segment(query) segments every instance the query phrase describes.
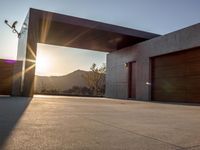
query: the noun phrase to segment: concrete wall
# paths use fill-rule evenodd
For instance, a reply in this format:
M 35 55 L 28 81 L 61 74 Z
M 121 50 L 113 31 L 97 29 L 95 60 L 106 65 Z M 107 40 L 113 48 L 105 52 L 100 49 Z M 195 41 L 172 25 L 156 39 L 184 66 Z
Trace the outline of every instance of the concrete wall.
M 107 68 L 106 93 L 106 97 L 119 98 L 127 98 L 128 96 L 127 87 L 128 89 L 127 81 L 128 73 L 124 65 L 125 62 L 136 60 L 136 69 L 137 67 L 136 76 L 136 99 L 141 100 L 151 100 L 151 87 L 146 85 L 147 81 L 151 82 L 151 57 L 157 56 L 170 53 L 179 51 L 186 50 L 200 46 L 200 23 L 192 26 L 172 33 L 152 39 L 132 46 L 112 53 L 108 54 L 107 59 Z
M 39 37 L 39 17 L 35 15 L 33 11 L 30 11 L 29 14 L 29 25 L 27 41 L 25 65 L 24 68 L 25 71 L 24 74 L 23 89 L 22 96 L 32 97 L 34 94 L 34 88 L 35 70 L 35 65 L 37 49 L 37 45 Z
M 125 49 L 111 53 L 107 55 L 107 66 L 106 85 L 106 97 L 123 98 L 128 98 L 128 69 L 129 68 L 125 67 L 125 63 L 133 61 L 137 60 L 136 59 L 136 50 L 130 50 L 130 48 L 127 48 Z
M 21 62 L 21 64 L 16 64 L 14 68 L 14 72 L 13 79 L 14 77 L 13 84 L 12 95 L 15 96 L 23 96 L 32 97 L 34 93 L 34 89 L 33 88 L 34 84 L 35 70 L 35 62 L 36 58 L 37 44 L 39 37 L 39 21 L 38 17 L 33 15 L 33 11 L 29 11 L 29 12 L 24 22 L 26 24 L 26 28 L 22 27 L 21 32 L 22 34 L 18 42 L 18 54 L 17 58 L 18 62 Z
M 23 26 L 20 32 L 21 34 L 21 36 L 18 41 L 18 47 L 17 58 L 17 62 L 14 66 L 13 71 L 13 76 L 12 91 L 12 95 L 15 96 L 21 96 L 22 92 L 24 75 L 25 67 L 26 52 L 27 46 L 28 31 L 29 19 L 29 12 L 24 22 L 24 24 L 27 26 Z

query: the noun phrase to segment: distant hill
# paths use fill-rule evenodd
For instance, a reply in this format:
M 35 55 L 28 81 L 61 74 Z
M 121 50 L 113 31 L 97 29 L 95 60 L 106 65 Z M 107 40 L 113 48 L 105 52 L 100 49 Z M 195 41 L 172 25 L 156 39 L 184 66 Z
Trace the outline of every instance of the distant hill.
M 73 87 L 73 86 L 86 87 L 87 87 L 86 81 L 84 80 L 83 75 L 89 73 L 88 71 L 78 70 L 77 70 L 73 72 L 63 76 L 40 76 L 36 75 L 35 78 L 35 91 L 40 91 L 45 88 L 47 90 L 53 90 L 62 91 L 67 90 Z

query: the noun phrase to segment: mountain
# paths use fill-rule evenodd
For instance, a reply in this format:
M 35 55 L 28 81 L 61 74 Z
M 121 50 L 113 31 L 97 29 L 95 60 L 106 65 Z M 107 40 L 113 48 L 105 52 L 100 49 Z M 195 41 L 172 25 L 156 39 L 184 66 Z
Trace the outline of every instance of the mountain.
M 74 86 L 84 87 L 88 87 L 87 86 L 85 79 L 82 77 L 86 74 L 90 72 L 87 71 L 79 70 L 77 70 L 73 72 L 63 76 L 40 76 L 36 75 L 35 78 L 35 91 L 41 91 L 42 89 L 49 90 L 53 90 L 62 91 L 70 89 Z

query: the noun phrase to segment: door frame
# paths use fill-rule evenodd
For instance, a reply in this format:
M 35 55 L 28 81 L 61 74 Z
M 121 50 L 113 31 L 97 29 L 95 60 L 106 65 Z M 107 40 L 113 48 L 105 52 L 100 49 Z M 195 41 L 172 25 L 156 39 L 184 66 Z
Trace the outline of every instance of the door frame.
M 135 68 L 136 66 L 136 61 L 131 61 L 127 63 L 128 65 L 128 99 L 135 99 L 136 97 L 136 91 L 135 93 L 135 97 L 132 96 L 133 92 L 132 94 L 132 72 L 133 74 L 132 68 L 132 64 L 135 63 Z M 136 90 L 136 85 L 135 88 Z M 136 71 L 136 68 L 135 69 Z M 136 76 L 136 73 L 135 74 Z
M 150 57 L 149 64 L 149 80 L 151 84 L 148 88 L 149 92 L 148 91 L 149 95 L 149 101 L 154 101 L 153 95 L 154 85 L 153 75 L 154 69 L 154 61 L 155 57 Z

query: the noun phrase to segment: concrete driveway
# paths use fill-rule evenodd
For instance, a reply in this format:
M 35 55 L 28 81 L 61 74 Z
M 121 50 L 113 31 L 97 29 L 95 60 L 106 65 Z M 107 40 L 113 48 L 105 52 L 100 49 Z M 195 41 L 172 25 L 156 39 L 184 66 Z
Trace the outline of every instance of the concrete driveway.
M 23 98 L 0 98 L 0 150 L 65 150 L 110 150 L 114 149 L 121 150 L 182 150 L 196 150 L 200 149 L 200 106 L 194 106 L 174 104 L 167 104 L 144 102 L 117 100 L 101 98 L 60 97 L 51 96 L 47 97 L 34 97 L 33 99 Z

